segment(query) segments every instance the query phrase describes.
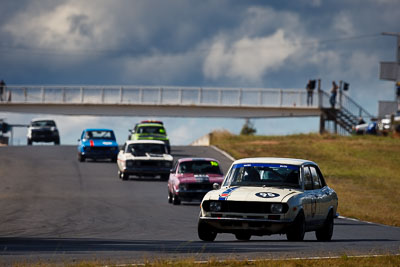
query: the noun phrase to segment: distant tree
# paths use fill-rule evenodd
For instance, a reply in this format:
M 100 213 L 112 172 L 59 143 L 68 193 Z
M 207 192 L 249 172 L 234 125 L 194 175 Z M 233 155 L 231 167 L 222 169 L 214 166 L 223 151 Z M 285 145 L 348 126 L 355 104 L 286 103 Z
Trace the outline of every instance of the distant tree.
M 256 132 L 256 128 L 255 130 L 253 123 L 250 121 L 251 120 L 247 118 L 244 125 L 243 126 L 241 130 L 240 135 L 254 135 Z

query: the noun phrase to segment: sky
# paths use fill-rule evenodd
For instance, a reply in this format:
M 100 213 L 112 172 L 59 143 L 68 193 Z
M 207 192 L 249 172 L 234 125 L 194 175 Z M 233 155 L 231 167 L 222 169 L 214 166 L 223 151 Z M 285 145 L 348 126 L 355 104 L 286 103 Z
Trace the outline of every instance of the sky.
M 382 36 L 381 32 L 400 32 L 400 2 L 396 0 L 296 0 L 247 1 L 227 0 L 59 0 L 1 0 L 0 5 L 0 79 L 4 79 L 7 85 L 128 85 L 269 88 L 304 88 L 308 79 L 321 79 L 323 90 L 329 91 L 331 82 L 342 80 L 350 84 L 349 96 L 371 113 L 377 114 L 379 100 L 394 100 L 394 82 L 379 80 L 379 61 L 396 61 L 396 37 Z M 119 143 L 123 143 L 134 124 L 143 119 L 157 119 L 164 120 L 172 145 L 185 145 L 215 129 L 226 129 L 237 135 L 244 123 L 244 119 L 170 118 L 62 116 L 8 113 L 2 112 L 0 117 L 12 124 L 27 124 L 34 117 L 47 117 L 56 119 L 61 135 L 61 143 L 74 145 L 85 127 L 105 127 L 114 129 Z M 258 135 L 280 135 L 317 132 L 319 125 L 318 118 L 253 119 Z M 14 144 L 26 144 L 26 129 L 17 127 L 14 131 Z

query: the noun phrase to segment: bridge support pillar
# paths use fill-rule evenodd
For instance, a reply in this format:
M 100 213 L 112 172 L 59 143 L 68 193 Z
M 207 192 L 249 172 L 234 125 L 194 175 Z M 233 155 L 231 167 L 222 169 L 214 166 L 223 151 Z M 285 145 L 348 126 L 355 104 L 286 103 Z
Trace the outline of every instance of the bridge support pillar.
M 325 132 L 325 113 L 321 113 L 320 118 L 320 122 L 319 133 L 322 134 Z

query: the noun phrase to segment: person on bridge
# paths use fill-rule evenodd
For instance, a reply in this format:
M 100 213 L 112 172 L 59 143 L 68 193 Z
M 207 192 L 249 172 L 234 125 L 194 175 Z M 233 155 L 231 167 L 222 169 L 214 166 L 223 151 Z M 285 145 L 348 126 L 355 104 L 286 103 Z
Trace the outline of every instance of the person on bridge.
M 0 101 L 3 101 L 3 97 L 5 94 L 5 87 L 6 85 L 3 79 L 2 81 L 1 79 L 0 84 Z
M 332 81 L 332 86 L 330 100 L 331 107 L 334 108 L 336 103 L 336 99 L 338 88 L 339 88 L 335 81 Z
M 315 88 L 315 80 L 309 80 L 306 86 L 307 96 L 307 106 L 312 106 L 313 104 L 313 91 Z

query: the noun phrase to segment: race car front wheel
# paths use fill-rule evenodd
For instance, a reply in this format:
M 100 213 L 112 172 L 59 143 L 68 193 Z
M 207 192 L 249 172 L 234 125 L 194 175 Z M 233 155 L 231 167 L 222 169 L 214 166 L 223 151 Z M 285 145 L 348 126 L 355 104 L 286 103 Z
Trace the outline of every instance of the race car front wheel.
M 172 194 L 169 190 L 168 188 L 168 203 L 172 203 Z
M 323 227 L 315 232 L 317 240 L 320 241 L 330 241 L 332 237 L 333 234 L 334 222 L 333 212 L 331 210 L 328 215 L 324 223 Z
M 242 241 L 246 241 L 250 240 L 251 236 L 251 235 L 245 232 L 239 232 L 241 233 L 236 233 L 235 235 L 236 239 Z
M 78 161 L 80 162 L 84 162 L 85 160 L 85 156 L 80 153 L 78 153 Z
M 288 240 L 291 241 L 301 241 L 304 239 L 305 231 L 305 217 L 303 212 L 301 211 L 297 216 L 293 224 L 286 234 Z
M 181 203 L 180 198 L 179 200 L 179 196 L 177 196 L 177 195 L 173 193 L 172 196 L 172 201 L 173 205 L 180 205 Z
M 124 180 L 128 180 L 129 179 L 129 175 L 125 173 L 122 172 L 121 175 L 121 179 Z
M 198 226 L 198 236 L 201 240 L 206 241 L 214 241 L 217 235 L 217 232 L 213 231 L 213 229 L 202 221 L 199 221 Z

